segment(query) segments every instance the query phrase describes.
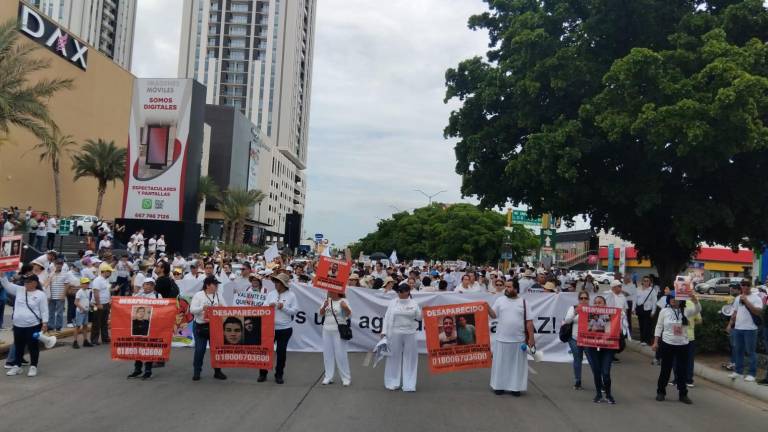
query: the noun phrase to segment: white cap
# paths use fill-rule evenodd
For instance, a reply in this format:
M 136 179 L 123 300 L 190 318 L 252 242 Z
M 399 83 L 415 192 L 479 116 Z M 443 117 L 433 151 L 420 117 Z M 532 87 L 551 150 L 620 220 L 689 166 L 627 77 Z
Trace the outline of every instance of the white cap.
M 285 267 L 285 270 L 288 271 L 293 271 L 293 267 L 289 265 Z
M 144 284 L 149 283 L 155 284 L 156 283 L 155 279 L 151 278 L 145 278 L 143 282 Z
M 616 286 L 621 286 L 622 284 L 622 282 L 618 280 L 612 280 L 610 283 L 610 287 L 612 288 Z

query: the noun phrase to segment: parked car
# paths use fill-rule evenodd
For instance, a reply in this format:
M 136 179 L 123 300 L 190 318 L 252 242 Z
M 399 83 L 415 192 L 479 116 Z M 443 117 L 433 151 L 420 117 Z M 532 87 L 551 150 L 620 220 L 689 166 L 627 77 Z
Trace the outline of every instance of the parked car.
M 608 272 L 600 270 L 591 270 L 586 273 L 591 275 L 594 281 L 600 284 L 607 284 L 611 282 L 614 278 L 614 272 Z
M 732 291 L 739 288 L 739 285 L 743 278 L 739 277 L 716 277 L 696 285 L 695 289 L 698 293 L 705 294 L 721 294 L 730 295 Z
M 82 236 L 86 233 L 90 233 L 92 229 L 93 224 L 98 223 L 98 217 L 91 215 L 80 215 L 76 214 L 69 217 L 72 222 L 72 231 L 78 235 Z

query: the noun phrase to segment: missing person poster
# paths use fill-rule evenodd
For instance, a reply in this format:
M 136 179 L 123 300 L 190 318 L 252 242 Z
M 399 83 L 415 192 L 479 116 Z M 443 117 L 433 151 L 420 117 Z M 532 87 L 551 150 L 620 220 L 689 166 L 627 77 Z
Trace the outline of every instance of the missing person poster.
M 621 328 L 621 308 L 597 306 L 581 306 L 579 311 L 578 334 L 577 345 L 583 347 L 590 347 L 610 349 L 619 349 L 619 343 Z
M 211 365 L 215 368 L 249 368 L 270 369 L 273 363 L 274 353 L 274 307 L 270 306 L 246 307 L 217 307 L 208 308 L 208 315 L 210 326 Z
M 693 292 L 693 285 L 690 277 L 685 277 L 683 278 L 677 278 L 674 283 L 675 294 L 675 298 L 679 300 L 687 300 L 692 296 Z
M 8 236 L 0 237 L 0 273 L 9 272 L 16 272 L 19 268 L 22 246 L 22 235 L 14 235 L 12 236 Z
M 111 331 L 112 335 L 111 352 L 112 360 L 168 361 L 170 354 L 171 343 L 178 312 L 176 299 L 160 299 L 137 297 L 114 297 L 112 301 L 111 316 Z
M 345 260 L 340 260 L 325 256 L 321 256 L 318 263 L 312 284 L 314 287 L 343 294 L 345 291 L 350 274 L 351 264 Z
M 424 307 L 423 314 L 430 373 L 441 373 L 469 369 L 491 367 L 491 356 L 489 330 L 488 307 L 485 302 L 469 303 Z

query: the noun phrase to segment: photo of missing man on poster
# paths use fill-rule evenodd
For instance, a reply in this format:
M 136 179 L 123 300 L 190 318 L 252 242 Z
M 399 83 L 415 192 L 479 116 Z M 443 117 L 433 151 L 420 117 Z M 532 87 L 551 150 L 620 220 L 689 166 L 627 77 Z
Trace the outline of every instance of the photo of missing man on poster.
M 131 315 L 132 319 L 131 330 L 131 336 L 148 336 L 149 334 L 152 310 L 152 306 L 145 306 L 137 305 L 132 307 Z
M 261 317 L 253 317 L 249 316 L 241 318 L 233 316 L 229 316 L 223 321 L 222 328 L 223 326 L 224 345 L 261 345 Z

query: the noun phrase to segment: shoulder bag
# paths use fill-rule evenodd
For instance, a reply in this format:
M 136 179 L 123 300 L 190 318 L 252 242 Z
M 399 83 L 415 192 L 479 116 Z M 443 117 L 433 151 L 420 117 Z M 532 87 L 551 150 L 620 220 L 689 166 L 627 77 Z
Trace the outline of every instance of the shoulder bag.
M 560 328 L 559 333 L 559 338 L 561 342 L 566 343 L 570 341 L 572 334 L 572 330 L 574 323 L 572 322 L 567 324 L 563 324 Z M 575 310 L 576 306 L 573 306 L 574 310 L 574 318 L 576 315 Z
M 353 335 L 352 334 L 351 328 L 349 324 L 350 321 L 348 317 L 344 324 L 339 323 L 334 310 L 332 302 L 331 301 L 330 307 L 332 314 L 337 325 L 340 337 L 343 340 L 351 340 Z

